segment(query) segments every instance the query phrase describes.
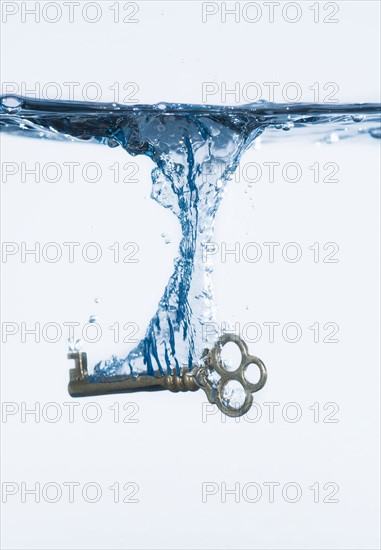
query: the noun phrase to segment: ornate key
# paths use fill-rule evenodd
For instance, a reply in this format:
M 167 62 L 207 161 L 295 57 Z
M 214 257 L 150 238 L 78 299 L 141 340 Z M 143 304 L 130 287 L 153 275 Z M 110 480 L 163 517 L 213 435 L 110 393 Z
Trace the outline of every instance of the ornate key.
M 204 390 L 210 403 L 215 404 L 225 414 L 232 417 L 237 417 L 246 413 L 251 407 L 253 400 L 253 393 L 261 389 L 265 384 L 267 377 L 267 371 L 265 366 L 259 358 L 250 355 L 246 344 L 238 335 L 227 333 L 219 338 L 213 348 L 205 351 L 199 365 L 194 366 L 190 372 L 185 366 L 180 375 L 174 373 L 158 378 L 151 376 L 141 375 L 136 378 L 129 378 L 113 377 L 107 382 L 96 382 L 89 379 L 87 367 L 87 354 L 82 352 L 70 353 L 67 357 L 75 360 L 75 368 L 70 370 L 69 394 L 74 397 L 151 390 L 161 390 L 165 389 L 175 392 Z M 221 353 L 224 346 L 231 341 L 238 346 L 241 356 L 240 362 L 237 368 L 233 370 L 223 361 Z M 259 379 L 256 383 L 251 382 L 248 372 L 249 366 L 255 364 L 259 371 Z

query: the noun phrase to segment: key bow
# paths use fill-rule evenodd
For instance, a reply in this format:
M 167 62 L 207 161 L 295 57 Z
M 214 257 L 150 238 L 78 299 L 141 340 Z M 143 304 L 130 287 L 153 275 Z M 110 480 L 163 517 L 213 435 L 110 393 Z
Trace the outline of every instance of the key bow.
M 267 376 L 267 370 L 263 362 L 258 357 L 250 355 L 246 343 L 236 334 L 225 333 L 219 339 L 215 345 L 211 350 L 206 352 L 203 364 L 195 369 L 194 375 L 199 385 L 205 392 L 210 403 L 216 404 L 221 411 L 225 414 L 232 417 L 237 417 L 246 413 L 251 407 L 253 400 L 253 393 L 261 389 L 266 382 Z M 231 370 L 227 368 L 221 356 L 222 349 L 228 342 L 232 342 L 237 345 L 241 354 L 241 360 L 238 368 Z M 233 400 L 229 398 L 228 384 L 232 382 L 236 382 L 241 385 L 245 396 L 243 402 Z M 248 379 L 247 371 L 248 367 L 254 363 L 258 368 L 260 376 L 258 381 L 254 383 Z

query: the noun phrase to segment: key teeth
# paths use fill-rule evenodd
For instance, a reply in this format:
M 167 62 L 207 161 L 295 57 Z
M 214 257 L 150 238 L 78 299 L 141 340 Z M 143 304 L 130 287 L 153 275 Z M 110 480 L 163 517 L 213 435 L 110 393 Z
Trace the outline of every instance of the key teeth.
M 70 369 L 70 381 L 80 380 L 84 381 L 88 380 L 87 356 L 86 352 L 70 352 L 67 357 L 75 361 L 75 365 L 74 369 Z
M 83 394 L 78 391 L 78 387 L 85 385 L 89 383 L 88 377 L 87 360 L 87 354 L 84 352 L 69 352 L 67 358 L 75 361 L 75 367 L 69 370 L 69 375 L 70 377 L 68 387 L 68 391 L 71 397 L 77 397 Z

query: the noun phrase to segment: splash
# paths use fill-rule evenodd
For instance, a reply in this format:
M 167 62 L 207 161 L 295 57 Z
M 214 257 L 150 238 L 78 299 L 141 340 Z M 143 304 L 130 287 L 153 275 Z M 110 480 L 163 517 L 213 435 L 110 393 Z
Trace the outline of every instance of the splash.
M 233 174 L 244 151 L 265 131 L 272 137 L 294 129 L 308 131 L 313 128 L 315 136 L 321 134 L 323 140 L 330 142 L 363 135 L 380 139 L 380 104 L 321 105 L 317 104 L 276 104 L 261 102 L 238 107 L 171 104 L 125 106 L 114 104 L 36 100 L 14 96 L 1 96 L 0 126 L 2 131 L 41 138 L 78 141 L 93 141 L 114 147 L 121 146 L 131 155 L 148 155 L 154 163 L 151 197 L 165 208 L 170 209 L 179 220 L 182 236 L 173 272 L 143 339 L 126 357 L 113 357 L 97 364 L 90 379 L 95 382 L 136 377 L 142 374 L 158 377 L 173 373 L 180 375 L 180 370 L 185 364 L 190 369 L 200 358 L 204 348 L 213 345 L 213 341 L 206 341 L 203 326 L 213 321 L 213 297 L 211 277 L 212 267 L 203 257 L 204 245 L 211 241 L 216 214 L 227 183 Z

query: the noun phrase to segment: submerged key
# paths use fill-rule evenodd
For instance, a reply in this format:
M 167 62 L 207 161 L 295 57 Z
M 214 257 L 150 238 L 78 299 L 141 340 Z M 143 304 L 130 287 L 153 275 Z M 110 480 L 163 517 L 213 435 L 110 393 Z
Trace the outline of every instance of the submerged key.
M 174 372 L 159 378 L 141 375 L 136 378 L 120 379 L 114 377 L 106 382 L 91 382 L 87 369 L 87 355 L 83 352 L 72 352 L 67 357 L 75 360 L 75 368 L 70 370 L 69 394 L 73 397 L 80 397 L 116 393 L 125 393 L 148 390 L 162 390 L 166 389 L 175 392 L 195 391 L 203 389 L 210 403 L 215 404 L 226 416 L 238 417 L 247 413 L 253 402 L 253 393 L 258 391 L 265 385 L 267 378 L 267 370 L 264 364 L 258 357 L 250 355 L 246 344 L 238 335 L 226 333 L 217 340 L 214 347 L 210 350 L 205 350 L 201 361 L 190 370 L 185 366 L 179 376 Z M 228 368 L 222 357 L 222 351 L 225 345 L 232 342 L 237 346 L 240 352 L 240 360 L 237 368 L 233 370 Z M 259 373 L 259 380 L 254 383 L 249 380 L 248 369 L 253 365 L 257 366 Z

